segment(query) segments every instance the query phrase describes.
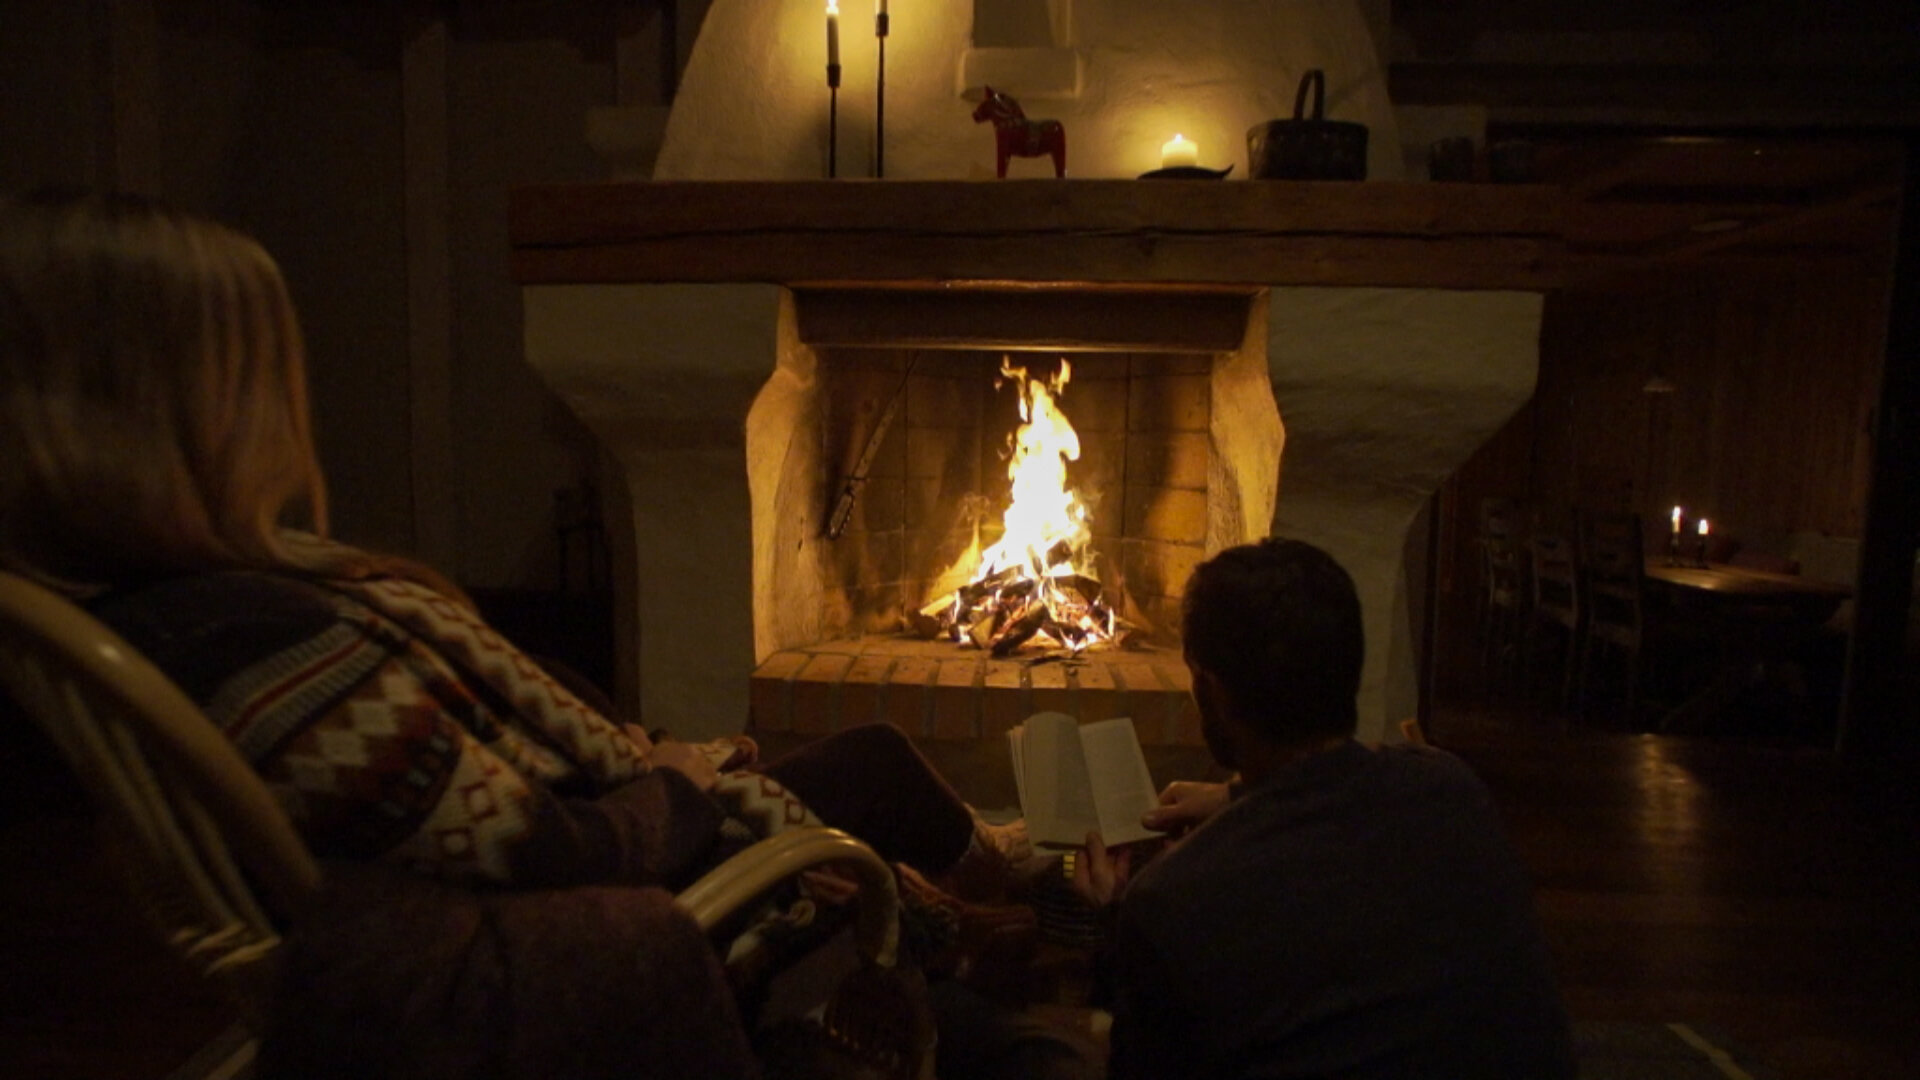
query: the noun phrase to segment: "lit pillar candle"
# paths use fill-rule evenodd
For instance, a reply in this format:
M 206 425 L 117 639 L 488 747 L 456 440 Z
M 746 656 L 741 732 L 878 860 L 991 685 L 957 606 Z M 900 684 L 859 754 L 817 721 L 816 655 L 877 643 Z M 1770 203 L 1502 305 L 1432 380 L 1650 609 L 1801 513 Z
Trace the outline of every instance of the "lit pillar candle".
M 1671 519 L 1671 524 L 1672 532 L 1677 535 L 1682 531 L 1682 526 L 1683 512 L 1682 507 L 1676 505 L 1672 510 Z
M 1708 537 L 1710 530 L 1709 521 L 1703 517 L 1698 523 L 1698 535 L 1703 538 Z
M 839 44 L 839 15 L 838 0 L 826 0 L 828 60 L 830 66 L 840 65 Z
M 1171 141 L 1163 144 L 1161 152 L 1161 168 L 1187 168 L 1196 167 L 1198 163 L 1197 145 L 1180 134 L 1176 134 Z

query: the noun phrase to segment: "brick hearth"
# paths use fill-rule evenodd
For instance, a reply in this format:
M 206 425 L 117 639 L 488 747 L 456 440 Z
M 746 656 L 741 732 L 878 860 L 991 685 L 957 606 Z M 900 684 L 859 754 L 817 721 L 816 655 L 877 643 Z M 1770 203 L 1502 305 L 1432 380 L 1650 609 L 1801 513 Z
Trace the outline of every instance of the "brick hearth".
M 891 722 L 913 735 L 940 740 L 996 739 L 1036 711 L 1061 711 L 1087 721 L 1131 716 L 1143 745 L 1201 747 L 1198 713 L 1189 694 L 1190 676 L 1178 652 L 1158 649 L 1104 650 L 1073 659 L 991 658 L 988 654 L 949 643 L 875 636 L 831 642 L 774 653 L 752 676 L 750 708 L 752 731 L 818 735 L 873 721 Z

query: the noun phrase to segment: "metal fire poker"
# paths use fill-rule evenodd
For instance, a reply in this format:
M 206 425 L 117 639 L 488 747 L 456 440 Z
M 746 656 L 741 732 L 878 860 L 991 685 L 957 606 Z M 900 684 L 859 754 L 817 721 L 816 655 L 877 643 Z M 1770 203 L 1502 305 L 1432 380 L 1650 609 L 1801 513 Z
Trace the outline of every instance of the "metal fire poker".
M 827 535 L 829 539 L 838 539 L 849 525 L 856 499 L 866 483 L 876 455 L 907 394 L 910 378 L 918 359 L 917 353 L 910 357 L 898 385 L 884 408 L 853 469 L 846 479 L 829 516 Z
M 886 43 L 890 27 L 890 16 L 883 8 L 876 13 L 876 34 L 878 41 L 878 59 L 876 91 L 875 177 L 884 178 L 884 119 Z

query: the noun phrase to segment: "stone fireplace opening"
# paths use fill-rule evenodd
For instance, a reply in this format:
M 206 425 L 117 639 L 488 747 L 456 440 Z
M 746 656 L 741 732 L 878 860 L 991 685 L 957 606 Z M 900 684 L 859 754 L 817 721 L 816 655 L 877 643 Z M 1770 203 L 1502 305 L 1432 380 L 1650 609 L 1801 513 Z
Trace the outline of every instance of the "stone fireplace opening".
M 1183 665 L 1125 669 L 1140 653 L 1076 665 L 995 659 L 942 642 L 902 641 L 912 655 L 874 658 L 852 643 L 891 590 L 909 596 L 929 569 L 907 569 L 907 484 L 915 447 L 900 447 L 899 567 L 866 577 L 843 566 L 885 553 L 828 539 L 830 499 L 861 436 L 858 421 L 908 356 L 928 356 L 928 377 L 956 374 L 969 354 L 1082 358 L 1085 372 L 1125 362 L 1131 384 L 1199 375 L 1180 366 L 1206 360 L 1206 552 L 1278 533 L 1328 549 L 1354 576 L 1368 630 L 1359 736 L 1382 739 L 1418 707 L 1426 505 L 1445 476 L 1509 418 L 1534 389 L 1542 294 L 1556 278 L 1560 193 L 1523 185 L 889 180 L 553 185 L 516 191 L 512 222 L 529 362 L 604 445 L 609 468 L 620 705 L 645 723 L 689 738 L 758 730 L 830 729 L 851 716 L 887 719 L 918 735 L 986 736 L 1032 708 L 1134 718 L 1146 743 L 1193 742 Z M 830 393 L 866 360 L 879 365 L 875 388 L 847 403 Z M 1129 599 L 1141 612 L 1176 592 L 1174 572 L 1157 591 L 1128 569 Z M 1154 517 L 1127 492 L 1123 482 L 1118 522 Z M 1127 568 L 1127 546 L 1162 538 L 1123 531 L 1113 570 Z M 1179 395 L 1129 388 L 1125 397 L 1164 406 Z M 959 466 L 951 491 L 972 491 L 973 466 Z M 1102 380 L 1076 373 L 1072 396 Z M 914 415 L 941 418 L 931 398 Z M 864 512 L 886 512 L 877 493 Z
M 995 737 L 1036 709 L 1058 709 L 1089 720 L 1131 714 L 1147 742 L 1198 744 L 1179 648 L 1179 597 L 1193 568 L 1211 552 L 1259 535 L 1246 524 L 1271 520 L 1281 432 L 1267 376 L 1263 295 L 1252 289 L 1071 289 L 1003 286 L 965 289 L 796 289 L 793 303 L 795 343 L 749 416 L 749 441 L 787 448 L 780 480 L 755 490 L 755 528 L 792 559 L 775 560 L 755 596 L 756 638 L 771 647 L 754 672 L 751 713 L 755 730 L 814 734 L 878 719 L 939 738 Z M 1091 539 L 1078 566 L 1125 627 L 1124 642 L 1071 651 L 1044 633 L 1017 648 L 986 649 L 922 614 L 976 576 L 983 551 L 1000 541 L 1011 497 L 1010 442 L 1021 423 L 1019 386 L 1009 367 L 1043 378 L 1065 375 L 1056 400 L 1076 436 L 1078 455 L 1065 462 L 1066 483 L 1086 509 Z
M 844 349 L 830 351 L 824 358 L 826 502 L 835 509 L 846 499 L 848 518 L 839 535 L 827 524 L 834 554 L 828 633 L 835 636 L 916 632 L 914 616 L 974 577 L 983 551 L 1002 540 L 1011 497 L 1008 458 L 1020 419 L 1017 382 L 1001 373 L 1006 365 L 1042 378 L 1068 374 L 1057 402 L 1075 434 L 1078 456 L 1065 462 L 1067 486 L 1087 509 L 1092 551 L 1081 569 L 1138 637 L 1163 645 L 1177 642 L 1176 598 L 1206 542 L 1210 355 L 1007 352 Z

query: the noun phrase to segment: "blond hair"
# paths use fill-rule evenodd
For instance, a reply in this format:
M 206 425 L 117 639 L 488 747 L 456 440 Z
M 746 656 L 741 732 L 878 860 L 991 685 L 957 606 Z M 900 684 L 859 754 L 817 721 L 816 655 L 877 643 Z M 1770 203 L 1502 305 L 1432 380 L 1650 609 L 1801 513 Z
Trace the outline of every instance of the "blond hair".
M 0 205 L 0 557 L 20 568 L 68 582 L 110 585 L 153 575 L 249 567 L 360 577 L 389 560 L 312 539 L 327 535 L 327 491 L 312 439 L 302 334 L 284 281 L 274 259 L 253 239 L 219 224 L 124 195 L 43 194 Z M 445 581 L 423 567 L 417 576 Z

